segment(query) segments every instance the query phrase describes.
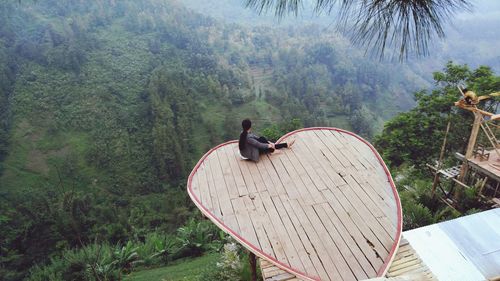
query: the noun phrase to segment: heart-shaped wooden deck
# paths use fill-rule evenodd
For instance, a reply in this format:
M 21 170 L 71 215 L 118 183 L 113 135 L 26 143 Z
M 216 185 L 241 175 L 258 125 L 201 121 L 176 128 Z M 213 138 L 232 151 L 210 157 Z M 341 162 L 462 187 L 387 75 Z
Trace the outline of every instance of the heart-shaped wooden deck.
M 353 133 L 333 128 L 308 128 L 289 133 L 281 138 L 280 143 L 296 139 L 295 145 L 290 149 L 284 149 L 271 155 L 262 155 L 258 164 L 239 157 L 237 141 L 224 143 L 207 152 L 195 167 L 189 177 L 187 190 L 192 200 L 201 211 L 218 226 L 255 254 L 273 263 L 279 267 L 305 280 L 360 280 L 384 275 L 396 252 L 401 235 L 402 220 L 400 200 L 389 172 L 379 155 L 369 143 Z

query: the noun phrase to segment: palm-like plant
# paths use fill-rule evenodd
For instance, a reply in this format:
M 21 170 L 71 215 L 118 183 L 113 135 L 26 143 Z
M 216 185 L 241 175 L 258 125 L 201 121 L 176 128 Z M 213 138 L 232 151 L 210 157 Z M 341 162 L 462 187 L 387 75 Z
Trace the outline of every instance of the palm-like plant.
M 93 264 L 92 265 L 88 264 L 86 268 L 87 275 L 87 279 L 92 280 L 119 280 L 119 270 L 117 270 L 113 262 L 110 257 L 109 257 Z
M 145 241 L 143 246 L 139 247 L 138 252 L 144 265 L 148 266 L 154 264 L 161 262 L 167 262 L 170 254 L 174 252 L 179 248 L 178 243 L 175 237 L 169 235 L 165 235 L 155 232 L 149 234 L 145 237 Z
M 113 263 L 116 267 L 126 271 L 129 271 L 134 264 L 140 263 L 139 256 L 137 252 L 138 248 L 130 240 L 123 246 L 117 245 L 113 253 Z
M 177 230 L 177 238 L 181 245 L 179 250 L 179 254 L 184 255 L 184 254 L 188 255 L 193 256 L 201 255 L 205 250 L 209 250 L 211 247 L 211 242 L 217 238 L 217 230 L 211 222 L 205 221 L 198 222 L 194 220 L 190 220 L 185 226 L 181 227 Z
M 338 27 L 347 32 L 354 42 L 369 47 L 373 47 L 373 51 L 382 57 L 387 46 L 399 49 L 399 59 L 406 59 L 409 53 L 414 53 L 418 55 L 426 55 L 428 51 L 428 44 L 435 34 L 442 39 L 445 35 L 443 29 L 443 23 L 459 10 L 469 10 L 471 5 L 469 0 L 314 0 L 316 13 L 325 12 L 332 14 L 335 10 L 338 17 Z M 274 9 L 276 15 L 281 17 L 287 13 L 293 13 L 297 14 L 304 0 L 246 0 L 246 5 L 261 12 Z
M 206 227 L 199 223 L 192 221 L 186 225 L 178 229 L 178 238 L 181 243 L 183 248 L 189 251 L 191 251 L 196 255 L 202 253 L 202 248 L 205 242 L 209 241 L 211 237 L 211 233 L 208 233 L 205 231 Z

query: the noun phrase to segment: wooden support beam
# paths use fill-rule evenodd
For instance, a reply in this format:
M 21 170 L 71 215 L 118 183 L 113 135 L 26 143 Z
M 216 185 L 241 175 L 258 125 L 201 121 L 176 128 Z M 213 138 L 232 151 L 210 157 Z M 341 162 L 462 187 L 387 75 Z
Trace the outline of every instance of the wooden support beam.
M 481 124 L 481 128 L 482 128 L 486 136 L 496 153 L 499 158 L 500 158 L 500 153 L 498 150 L 498 141 L 495 136 L 494 134 L 488 126 L 486 122 L 483 126 L 483 124 Z
M 484 180 L 483 178 L 480 185 L 479 194 L 481 195 L 486 184 L 488 177 L 484 177 Z
M 445 149 L 447 140 L 447 136 L 450 128 L 451 121 L 450 116 L 449 118 L 443 142 L 440 153 L 440 156 L 437 165 L 436 170 L 438 171 L 441 169 L 442 161 L 444 154 Z M 435 191 L 438 184 L 439 178 L 439 173 L 437 172 L 436 171 L 435 175 L 432 188 L 431 195 L 433 198 L 435 195 Z
M 492 198 L 490 201 L 494 204 L 494 207 L 499 207 L 500 209 L 500 199 L 496 198 Z
M 482 117 L 482 115 L 478 112 L 473 112 L 474 114 L 474 121 L 466 152 L 459 178 L 460 181 L 464 181 L 463 180 L 467 172 L 468 165 L 467 164 L 467 159 L 471 158 L 473 153 L 480 127 L 481 127 Z
M 461 100 L 457 102 L 456 101 L 454 105 L 460 108 L 474 113 L 478 113 L 484 116 L 487 116 L 491 118 L 491 120 L 498 120 L 500 116 L 494 114 L 477 108 L 475 105 L 470 105 L 464 104 L 463 100 Z
M 439 175 L 437 168 L 429 164 L 426 164 L 429 169 L 431 172 L 431 174 L 437 175 Z M 448 197 L 449 193 L 446 192 L 442 187 L 440 183 L 439 176 L 438 176 L 437 181 L 437 187 L 439 187 L 439 188 L 446 197 Z
M 442 202 L 443 202 L 451 208 L 455 210 L 456 211 L 461 214 L 461 212 L 459 211 L 445 199 L 444 198 L 440 198 Z
M 256 261 L 256 257 L 254 253 L 250 252 L 249 253 L 249 261 L 251 273 L 251 280 L 253 281 L 257 281 L 257 276 Z
M 462 187 L 467 188 L 467 189 L 471 188 L 471 187 L 456 179 L 452 178 L 453 181 Z
M 451 180 L 463 187 L 467 188 L 471 188 L 471 187 L 460 181 L 454 178 L 448 178 Z M 427 164 L 426 164 L 431 170 L 437 173 L 438 173 L 438 172 L 437 168 L 431 165 Z

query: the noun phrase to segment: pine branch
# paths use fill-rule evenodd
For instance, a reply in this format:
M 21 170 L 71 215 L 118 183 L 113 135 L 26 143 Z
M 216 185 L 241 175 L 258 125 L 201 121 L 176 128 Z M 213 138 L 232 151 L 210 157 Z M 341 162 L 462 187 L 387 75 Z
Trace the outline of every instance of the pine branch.
M 428 55 L 428 45 L 434 37 L 442 38 L 446 35 L 443 30 L 443 23 L 450 19 L 458 11 L 469 11 L 471 7 L 470 0 L 315 0 L 315 13 L 324 12 L 337 15 L 338 23 L 338 28 L 349 35 L 354 43 L 361 45 L 382 57 L 388 47 L 399 51 L 399 60 L 407 59 L 410 53 L 419 56 Z M 273 9 L 277 17 L 282 17 L 290 13 L 297 15 L 302 6 L 302 0 L 246 0 L 246 6 L 253 8 L 260 13 Z

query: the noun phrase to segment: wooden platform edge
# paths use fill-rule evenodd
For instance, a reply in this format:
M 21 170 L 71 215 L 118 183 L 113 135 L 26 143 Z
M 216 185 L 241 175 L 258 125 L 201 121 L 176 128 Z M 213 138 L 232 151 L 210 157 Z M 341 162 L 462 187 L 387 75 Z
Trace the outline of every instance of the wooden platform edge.
M 276 260 L 275 259 L 254 246 L 248 241 L 235 232 L 227 226 L 218 218 L 212 215 L 210 211 L 202 204 L 200 199 L 192 190 L 192 180 L 198 169 L 207 157 L 213 152 L 219 148 L 228 145 L 233 144 L 238 142 L 238 140 L 233 140 L 218 145 L 207 152 L 203 156 L 198 162 L 193 169 L 188 177 L 187 188 L 188 195 L 195 204 L 200 211 L 215 224 L 222 230 L 233 237 L 236 241 L 259 257 L 269 261 L 278 267 L 286 271 L 291 273 L 304 280 L 313 281 L 320 281 L 319 277 L 313 277 L 306 275 L 306 274 Z
M 189 175 L 187 183 L 187 191 L 190 198 L 201 212 L 222 230 L 230 235 L 243 246 L 252 252 L 257 256 L 271 262 L 279 268 L 291 273 L 304 280 L 313 281 L 319 281 L 321 278 L 314 276 L 309 276 L 305 273 L 295 269 L 275 259 L 254 246 L 248 241 L 235 232 L 227 226 L 218 218 L 212 215 L 210 211 L 202 204 L 200 199 L 192 190 L 192 184 L 193 178 L 199 168 L 206 158 L 213 152 L 223 146 L 233 144 L 238 142 L 238 140 L 233 140 L 219 144 L 206 152 L 197 163 Z M 380 155 L 370 143 L 359 136 L 351 132 L 342 129 L 330 127 L 311 127 L 304 128 L 290 132 L 281 137 L 276 143 L 279 143 L 288 137 L 299 132 L 311 130 L 331 130 L 350 135 L 356 138 L 368 146 L 377 158 L 383 169 L 391 186 L 396 203 L 397 209 L 397 216 L 398 224 L 395 237 L 396 238 L 390 252 L 383 265 L 376 274 L 379 277 L 385 276 L 391 263 L 394 259 L 401 239 L 402 227 L 402 209 L 400 199 L 395 185 L 391 175 L 388 169 Z
M 277 268 L 269 261 L 262 259 L 258 258 L 258 262 L 261 270 L 263 281 L 296 281 L 301 280 L 296 277 L 296 276 L 281 269 Z
M 401 241 L 402 233 L 402 208 L 401 203 L 398 192 L 390 172 L 382 158 L 378 152 L 373 146 L 372 144 L 358 135 L 352 132 L 338 128 L 330 127 L 310 127 L 296 130 L 288 133 L 281 137 L 276 143 L 280 143 L 281 142 L 288 137 L 298 132 L 312 130 L 330 130 L 335 131 L 349 135 L 354 137 L 369 147 L 370 149 L 376 157 L 383 169 L 391 186 L 396 203 L 397 211 L 397 217 L 398 223 L 395 236 L 396 240 L 392 247 L 387 259 L 385 260 L 383 265 L 377 273 L 377 277 L 381 277 L 385 276 L 390 266 L 396 255 L 399 245 Z

